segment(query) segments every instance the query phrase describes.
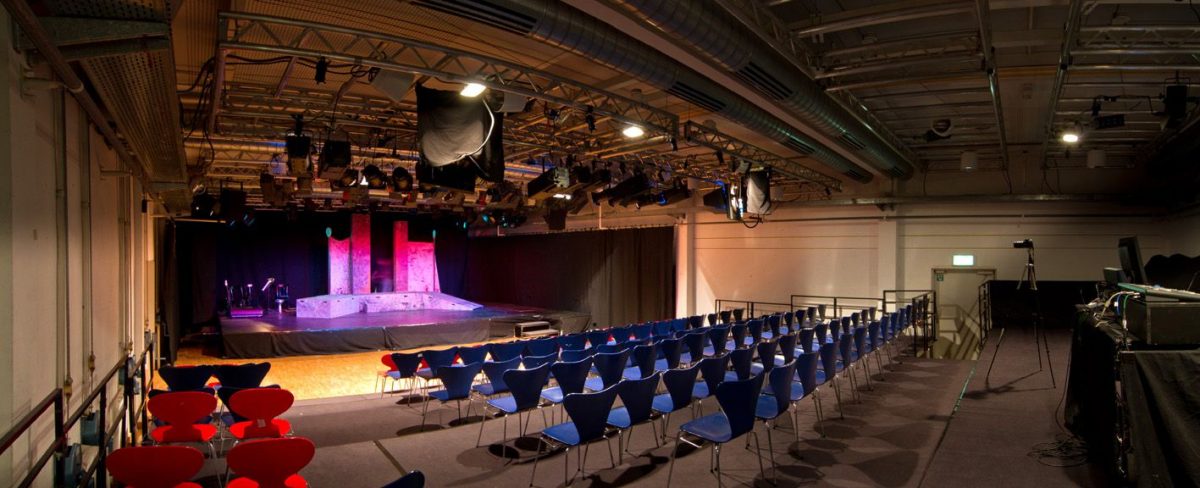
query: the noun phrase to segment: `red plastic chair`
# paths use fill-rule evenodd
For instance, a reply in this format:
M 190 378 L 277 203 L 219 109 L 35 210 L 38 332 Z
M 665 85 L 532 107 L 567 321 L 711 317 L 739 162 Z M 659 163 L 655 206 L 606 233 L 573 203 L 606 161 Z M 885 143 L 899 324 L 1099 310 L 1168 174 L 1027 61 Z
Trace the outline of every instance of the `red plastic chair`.
M 396 372 L 398 368 L 391 356 L 391 352 L 384 354 L 381 358 L 381 363 L 388 368 L 386 371 L 378 371 L 376 378 L 376 389 L 380 391 L 382 396 L 386 388 L 386 384 L 391 378 L 390 373 Z
M 231 449 L 227 457 L 227 466 L 236 474 L 240 476 L 227 484 L 225 488 L 303 488 L 308 486 L 307 481 L 297 473 L 311 461 L 315 453 L 315 445 L 307 438 L 294 437 L 290 438 L 252 440 L 241 443 Z
M 203 467 L 204 455 L 198 450 L 185 446 L 147 446 L 145 447 L 128 447 L 117 450 L 108 455 L 106 463 L 107 469 L 112 477 L 128 488 L 201 488 L 201 485 L 188 481 Z
M 282 437 L 291 432 L 291 424 L 287 420 L 276 418 L 288 410 L 294 402 L 294 396 L 290 391 L 276 388 L 255 388 L 240 391 L 234 394 L 230 399 L 229 409 L 238 415 L 249 420 L 235 423 L 229 426 L 229 432 L 236 440 L 242 440 L 256 438 L 273 438 Z
M 217 431 L 216 425 L 208 424 L 197 424 L 196 422 L 212 414 L 217 405 L 217 398 L 210 394 L 201 392 L 172 392 L 151 397 L 148 403 L 149 412 L 167 424 L 151 431 L 151 437 L 157 444 L 184 443 L 207 443 L 214 458 L 215 454 L 211 441 Z

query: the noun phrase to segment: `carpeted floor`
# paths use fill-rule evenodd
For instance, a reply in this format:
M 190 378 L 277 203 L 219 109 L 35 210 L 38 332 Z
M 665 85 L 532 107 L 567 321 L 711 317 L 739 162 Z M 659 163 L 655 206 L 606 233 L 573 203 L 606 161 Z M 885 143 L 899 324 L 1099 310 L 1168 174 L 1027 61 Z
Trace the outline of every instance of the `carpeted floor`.
M 777 469 L 772 471 L 766 432 L 761 425 L 756 427 L 762 442 L 761 458 L 739 438 L 721 450 L 722 482 L 730 486 L 769 486 L 772 479 L 780 486 L 918 486 L 974 362 L 908 358 L 889 368 L 872 383 L 873 391 L 862 388 L 860 401 L 851 400 L 848 386 L 842 390 L 846 417 L 839 420 L 833 389 L 822 390 L 826 437 L 821 438 L 811 401 L 802 402 L 798 441 L 790 419 L 783 419 L 771 435 Z M 310 438 L 319 446 L 315 459 L 302 472 L 314 486 L 381 486 L 406 471 L 418 469 L 426 474 L 430 486 L 527 486 L 539 444 L 531 437 L 516 439 L 516 419 L 509 421 L 508 440 L 502 443 L 504 421 L 488 420 L 482 433 L 484 447 L 474 446 L 479 431 L 479 401 L 471 409 L 470 417 L 459 421 L 454 404 L 429 406 L 428 424 L 422 432 L 419 400 L 410 405 L 397 405 L 397 396 L 360 395 L 353 397 L 300 401 L 284 416 L 293 422 L 296 435 Z M 691 415 L 681 411 L 671 418 L 668 444 L 657 447 L 649 425 L 637 426 L 623 461 L 612 469 L 604 441 L 591 445 L 584 475 L 573 482 L 581 486 L 666 486 L 675 432 Z M 717 486 L 717 478 L 709 470 L 710 448 L 680 448 L 670 486 Z M 537 465 L 536 486 L 563 486 L 564 454 L 556 452 L 543 455 Z M 217 486 L 215 474 L 224 470 L 224 458 L 208 461 L 202 482 L 207 486 Z M 544 428 L 542 414 L 534 413 L 528 429 L 532 434 Z M 704 413 L 716 412 L 715 402 L 705 402 Z M 758 471 L 759 458 L 766 466 L 767 480 Z M 573 449 L 569 456 L 572 472 L 578 456 Z M 613 438 L 611 454 L 616 455 L 617 442 Z
M 1061 404 L 1066 382 L 1070 341 L 1069 331 L 1049 331 L 1047 335 L 1057 388 L 1052 382 L 1048 365 L 1039 371 L 1037 349 L 1031 329 L 1009 329 L 997 356 L 995 340 L 986 346 L 980 357 L 977 371 L 968 385 L 960 407 L 953 417 L 922 484 L 929 487 L 962 486 L 985 487 L 1016 486 L 1107 486 L 1108 482 L 1101 468 L 1080 457 L 1065 459 L 1035 456 L 1034 447 L 1053 447 L 1049 444 L 1065 438 L 1065 430 L 1059 427 Z M 986 377 L 989 364 L 995 355 L 996 360 L 989 382 Z M 1075 464 L 1071 467 L 1057 467 L 1050 464 Z

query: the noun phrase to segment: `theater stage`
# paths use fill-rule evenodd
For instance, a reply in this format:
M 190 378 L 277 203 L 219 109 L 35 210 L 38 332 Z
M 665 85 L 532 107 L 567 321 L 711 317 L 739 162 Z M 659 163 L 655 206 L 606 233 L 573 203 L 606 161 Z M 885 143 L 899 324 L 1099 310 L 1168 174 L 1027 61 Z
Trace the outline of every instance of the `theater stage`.
M 353 314 L 335 318 L 299 318 L 292 314 L 280 314 L 272 310 L 260 318 L 220 319 L 220 330 L 223 358 L 259 358 L 406 349 L 433 346 L 484 341 L 490 337 L 493 328 L 511 335 L 513 323 L 529 320 L 550 320 L 566 332 L 580 331 L 585 327 L 591 317 L 583 314 L 509 305 L 492 304 L 471 311 L 437 310 L 419 310 Z

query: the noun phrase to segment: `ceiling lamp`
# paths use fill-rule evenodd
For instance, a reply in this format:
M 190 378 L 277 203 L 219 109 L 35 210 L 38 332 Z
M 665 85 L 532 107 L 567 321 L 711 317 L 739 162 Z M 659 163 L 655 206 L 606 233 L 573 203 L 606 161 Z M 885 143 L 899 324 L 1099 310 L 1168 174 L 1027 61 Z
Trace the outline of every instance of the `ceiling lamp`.
M 627 138 L 633 139 L 638 138 L 643 136 L 645 132 L 642 128 L 636 125 L 629 125 L 622 130 L 622 134 Z
M 376 165 L 367 165 L 362 171 L 362 175 L 369 189 L 383 189 L 388 187 L 388 178 Z
M 1080 127 L 1076 124 L 1067 129 L 1062 132 L 1060 137 L 1062 142 L 1069 144 L 1075 144 L 1079 142 L 1081 138 L 1081 132 Z
M 393 169 L 391 180 L 392 191 L 396 193 L 402 193 L 411 190 L 414 180 L 411 174 L 403 167 L 398 166 Z
M 461 95 L 465 97 L 472 98 L 476 97 L 483 93 L 487 89 L 484 85 L 477 83 L 472 82 L 465 85 L 460 92 L 460 96 Z

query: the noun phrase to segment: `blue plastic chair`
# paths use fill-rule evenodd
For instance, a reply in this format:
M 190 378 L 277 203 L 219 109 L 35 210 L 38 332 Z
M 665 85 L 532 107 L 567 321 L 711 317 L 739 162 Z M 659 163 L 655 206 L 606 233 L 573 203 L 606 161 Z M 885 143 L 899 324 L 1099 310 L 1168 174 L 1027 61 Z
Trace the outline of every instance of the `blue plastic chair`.
M 752 369 L 753 349 L 735 349 L 728 353 L 730 360 L 730 366 L 732 370 L 727 372 L 724 377 L 724 381 L 743 380 L 752 376 Z
M 703 329 L 687 333 L 680 338 L 687 351 L 687 364 L 697 364 L 704 356 L 704 345 L 706 334 Z
M 602 345 L 608 344 L 610 339 L 610 331 L 606 329 L 602 330 L 594 330 L 586 332 L 584 334 L 591 348 L 595 348 Z
M 707 332 L 711 345 L 705 348 L 704 353 L 707 356 L 714 356 L 724 354 L 727 350 L 727 343 L 730 330 L 730 327 L 712 327 Z
M 458 353 L 459 358 L 462 364 L 470 364 L 482 362 L 484 361 L 490 351 L 488 345 L 482 345 L 480 346 L 459 348 Z
M 674 335 L 671 329 L 671 325 L 674 321 L 659 321 L 661 322 L 656 322 L 651 325 L 651 333 L 653 337 L 658 338 Z
M 567 395 L 574 393 L 582 393 L 593 362 L 590 356 L 576 362 L 562 362 L 554 363 L 551 368 L 552 373 L 557 382 L 557 386 L 543 389 L 540 396 L 552 404 L 560 404 Z
M 778 346 L 777 341 L 766 341 L 758 343 L 754 350 L 757 354 L 759 361 L 751 364 L 751 374 L 755 375 L 769 372 L 776 367 L 776 353 Z
M 525 350 L 527 355 L 532 356 L 538 356 L 557 355 L 558 351 L 558 343 L 556 339 L 552 337 L 548 337 L 548 338 L 536 339 L 525 342 Z
M 652 401 L 652 410 L 662 416 L 663 427 L 662 434 L 664 442 L 672 413 L 692 405 L 693 399 L 693 390 L 699 375 L 699 363 L 686 368 L 667 370 L 662 376 L 662 381 L 668 393 L 656 395 Z
M 695 383 L 693 390 L 693 397 L 696 402 L 696 406 L 699 407 L 702 401 L 714 394 L 719 384 L 725 381 L 725 376 L 730 360 L 729 354 L 727 353 L 719 356 L 702 359 L 698 364 L 701 376 L 704 381 Z
M 776 358 L 774 362 L 777 367 L 790 361 L 795 358 L 797 344 L 804 335 L 802 334 L 786 334 L 779 337 L 776 342 L 779 354 L 783 358 Z M 809 337 L 812 338 L 811 329 L 802 329 L 800 332 L 804 330 L 809 330 Z
M 491 361 L 505 361 L 522 356 L 525 346 L 524 342 L 516 341 L 511 342 L 497 343 L 491 344 L 490 351 Z
M 573 481 L 574 475 L 568 478 L 566 472 L 571 448 L 588 445 L 592 442 L 604 438 L 608 443 L 608 450 L 612 467 L 616 468 L 616 461 L 612 458 L 610 432 L 607 423 L 607 413 L 612 407 L 618 392 L 616 386 L 593 393 L 572 393 L 563 398 L 563 407 L 571 421 L 546 428 L 541 433 L 541 439 L 564 446 L 564 483 L 568 485 Z M 531 473 L 530 486 L 532 486 L 538 462 L 542 456 L 542 444 L 539 448 Z M 587 450 L 585 450 L 576 473 L 580 473 L 586 465 Z
M 883 363 L 880 357 L 882 349 L 885 343 L 881 330 L 881 324 L 877 321 L 872 321 L 867 326 L 867 342 L 872 355 L 876 358 L 877 372 L 880 376 L 879 379 L 883 381 Z
M 840 387 L 838 381 L 839 376 L 838 373 L 842 365 L 837 359 L 837 354 L 840 344 L 836 343 L 822 344 L 818 352 L 821 366 L 821 370 L 815 372 L 816 381 L 817 385 L 832 384 L 834 389 L 838 407 L 839 417 L 844 418 L 840 393 Z
M 715 391 L 721 411 L 687 422 L 680 427 L 676 447 L 672 451 L 667 486 L 670 486 L 670 481 L 673 474 L 673 467 L 680 443 L 686 443 L 697 448 L 702 447 L 684 438 L 685 433 L 711 443 L 713 448 L 719 487 L 723 486 L 720 475 L 720 446 L 748 433 L 754 434 L 756 447 L 756 451 L 761 451 L 757 435 L 753 431 L 755 420 L 755 412 L 765 375 L 760 375 L 744 380 L 723 382 Z M 759 460 L 760 472 L 765 479 L 765 472 L 760 455 Z
M 597 353 L 592 357 L 593 363 L 593 367 L 598 376 L 588 379 L 585 383 L 585 388 L 589 390 L 596 391 L 604 390 L 610 388 L 622 379 L 625 367 L 631 352 L 629 349 L 615 353 Z
M 796 363 L 793 361 L 771 371 L 766 375 L 770 392 L 759 396 L 755 411 L 755 418 L 763 422 L 768 438 L 768 444 L 772 466 L 777 475 L 777 466 L 775 462 L 771 429 L 771 423 L 780 417 L 788 414 L 788 409 L 792 402 L 790 398 L 796 370 Z M 794 430 L 798 432 L 798 424 L 793 421 Z
M 560 354 L 560 360 L 563 362 L 577 362 L 592 356 L 596 351 L 593 349 L 582 349 L 578 350 L 570 349 L 563 349 Z
M 416 372 L 420 364 L 421 358 L 420 353 L 391 353 L 390 356 L 395 369 L 386 372 L 385 378 L 392 381 L 393 383 L 397 383 L 402 380 L 408 380 L 409 384 L 408 392 L 411 393 L 416 388 Z M 386 393 L 385 386 L 381 388 L 381 396 Z
M 730 349 L 745 348 L 747 345 L 745 341 L 748 335 L 748 326 L 744 323 L 736 323 L 731 325 L 729 331 L 731 336 L 726 346 Z
M 520 414 L 541 407 L 540 395 L 549 378 L 551 368 L 551 364 L 547 363 L 532 369 L 523 370 L 517 369 L 512 369 L 503 373 L 503 380 L 508 386 L 512 395 L 489 399 L 485 402 L 483 419 L 480 423 L 480 429 L 477 441 L 476 448 L 480 445 L 484 425 L 488 417 L 486 407 L 490 406 L 503 416 L 504 420 L 503 440 L 507 440 L 507 419 L 509 415 L 517 414 L 521 435 L 524 435 L 528 426 L 530 414 L 526 416 L 525 424 L 521 424 Z
M 703 327 L 704 323 L 704 317 L 699 315 L 695 315 L 687 318 L 686 322 L 689 329 L 697 329 Z
M 625 344 L 631 340 L 631 328 L 627 326 L 625 327 L 614 327 L 610 329 L 611 336 L 615 344 Z
M 510 370 L 514 370 L 519 368 L 521 364 L 521 358 L 517 357 L 504 361 L 494 361 L 484 362 L 482 368 L 484 374 L 489 382 L 473 386 L 472 390 L 485 397 L 489 397 L 498 394 L 508 392 L 509 388 L 504 379 L 504 373 Z
M 648 324 L 643 325 L 635 326 L 631 328 L 631 332 L 634 340 L 647 340 L 652 338 L 652 326 Z
M 654 362 L 654 369 L 657 371 L 664 371 L 678 368 L 680 366 L 683 344 L 680 339 L 663 339 L 656 343 L 660 357 Z
M 856 375 L 853 372 L 854 356 L 853 336 L 847 336 L 842 340 L 837 342 L 840 360 L 839 366 L 839 372 L 844 372 L 849 378 L 852 397 L 856 402 L 858 399 L 858 388 Z
M 271 368 L 271 363 L 267 362 L 249 363 L 234 365 L 216 365 L 213 374 L 220 383 L 221 386 L 229 386 L 243 388 L 256 388 L 261 386 L 263 381 Z
M 651 376 L 655 371 L 655 364 L 657 357 L 657 348 L 653 345 L 638 345 L 633 348 L 630 357 L 635 366 L 624 369 L 623 378 L 629 380 L 637 380 Z
M 869 342 L 867 340 L 867 327 L 855 327 L 852 332 L 854 347 L 852 354 L 853 359 L 852 369 L 856 369 L 860 366 L 862 367 L 866 385 L 868 390 L 873 390 L 871 383 L 871 369 L 867 357 L 871 351 Z
M 435 376 L 438 368 L 452 365 L 457 357 L 458 347 L 453 347 L 443 350 L 425 350 L 420 353 L 427 364 L 427 368 L 421 369 L 416 372 L 417 376 L 423 380 L 423 388 L 428 389 L 429 383 Z
M 799 415 L 798 411 L 795 407 L 798 402 L 806 397 L 812 397 L 814 401 L 814 407 L 822 437 L 825 436 L 823 420 L 824 419 L 823 410 L 819 394 L 819 384 L 816 377 L 819 352 L 811 352 L 800 355 L 796 360 L 796 374 L 801 382 L 793 382 L 791 394 L 789 398 L 793 405 L 795 420 L 794 425 L 798 425 Z M 795 438 L 799 439 L 798 427 Z
M 424 488 L 425 484 L 425 476 L 420 470 L 415 470 L 406 474 L 400 478 L 384 486 L 383 488 Z
M 823 323 L 819 323 L 813 327 L 816 338 L 816 343 L 809 345 L 808 351 L 816 350 L 822 344 L 830 342 L 828 328 L 827 324 Z
M 452 400 L 456 402 L 456 408 L 458 412 L 458 418 L 462 418 L 461 403 L 463 399 L 468 399 L 468 416 L 470 412 L 472 400 L 470 393 L 472 383 L 483 367 L 483 362 L 473 364 L 444 366 L 436 368 L 435 377 L 441 381 L 444 389 L 431 392 L 428 395 L 444 404 Z M 428 408 L 430 401 L 426 401 L 422 413 L 421 430 L 425 424 Z
M 525 369 L 533 369 L 545 364 L 554 364 L 557 360 L 557 353 L 553 353 L 542 356 L 526 356 L 522 358 L 522 364 Z
M 798 331 L 798 337 L 796 343 L 801 346 L 802 352 L 812 352 L 816 351 L 818 347 L 815 342 L 816 328 L 803 328 Z
M 651 420 L 653 400 L 662 374 L 656 372 L 644 378 L 619 382 L 617 390 L 623 406 L 611 410 L 608 415 L 607 422 L 609 426 L 618 429 L 618 461 L 623 463 L 623 454 L 628 447 L 628 441 L 624 441 L 624 433 L 628 432 L 629 440 L 632 440 L 633 427 Z M 651 423 L 656 446 L 660 444 L 656 427 Z
M 777 334 L 772 334 L 768 331 L 764 331 L 764 320 L 752 320 L 747 323 L 747 329 L 751 339 L 751 344 L 756 344 L 761 342 L 764 340 L 777 336 Z M 775 317 L 777 322 L 778 318 L 776 315 L 771 317 Z M 775 330 L 779 330 L 777 326 Z
M 558 345 L 563 351 L 572 350 L 583 350 L 586 346 L 586 337 L 581 334 L 572 334 L 568 335 L 562 335 L 557 338 Z

